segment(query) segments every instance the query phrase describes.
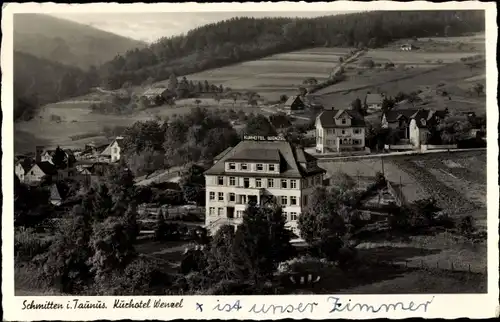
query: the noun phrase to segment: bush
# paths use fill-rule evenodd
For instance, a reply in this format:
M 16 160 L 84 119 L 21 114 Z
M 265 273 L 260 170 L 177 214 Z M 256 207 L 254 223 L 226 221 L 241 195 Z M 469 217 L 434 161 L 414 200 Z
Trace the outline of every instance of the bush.
M 362 60 L 361 60 L 359 64 L 360 67 L 373 68 L 375 65 L 374 61 L 370 59 L 366 58 Z
M 170 287 L 172 283 L 172 278 L 161 269 L 159 263 L 150 260 L 143 257 L 139 257 L 130 263 L 122 270 L 113 271 L 109 277 L 100 283 L 96 283 L 94 287 L 96 295 L 116 296 L 119 295 L 164 295 L 166 289 Z
M 35 234 L 35 230 L 30 228 L 26 229 L 22 228 L 15 231 L 14 249 L 15 255 L 18 259 L 22 261 L 26 261 L 30 260 L 37 255 L 41 254 L 48 250 L 53 240 L 45 238 L 41 238 Z

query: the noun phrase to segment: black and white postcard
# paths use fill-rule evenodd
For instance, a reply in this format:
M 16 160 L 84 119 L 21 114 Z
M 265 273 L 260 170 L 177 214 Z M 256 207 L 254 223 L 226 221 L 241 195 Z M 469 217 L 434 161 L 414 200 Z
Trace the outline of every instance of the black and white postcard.
M 223 319 L 452 318 L 494 318 L 498 305 L 498 125 L 496 46 L 497 41 L 496 4 L 483 2 L 337 2 L 327 3 L 268 3 L 102 4 L 8 3 L 2 8 L 2 275 L 3 311 L 6 320 Z

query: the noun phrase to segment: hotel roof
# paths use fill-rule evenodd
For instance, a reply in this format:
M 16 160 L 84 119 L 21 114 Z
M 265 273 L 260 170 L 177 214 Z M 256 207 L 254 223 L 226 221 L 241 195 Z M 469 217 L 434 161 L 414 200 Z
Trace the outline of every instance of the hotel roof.
M 292 177 L 301 178 L 307 176 L 327 172 L 315 163 L 307 168 L 307 163 L 317 159 L 306 152 L 301 148 L 297 147 L 286 141 L 262 141 L 244 140 L 223 154 L 220 158 L 205 174 L 210 175 L 226 174 L 225 165 L 225 161 L 245 161 L 250 162 L 254 161 L 269 162 L 274 162 L 279 163 L 280 170 L 279 177 Z M 248 175 L 248 173 L 228 172 L 234 175 Z M 263 176 L 270 175 L 275 176 L 278 174 L 269 174 L 264 173 L 258 174 Z

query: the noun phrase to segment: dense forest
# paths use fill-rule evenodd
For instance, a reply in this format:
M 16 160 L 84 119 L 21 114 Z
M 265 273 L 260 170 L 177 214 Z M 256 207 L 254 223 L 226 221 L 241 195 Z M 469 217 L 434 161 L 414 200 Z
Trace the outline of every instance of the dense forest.
M 484 11 L 386 11 L 355 13 L 314 18 L 235 18 L 207 25 L 194 29 L 183 35 L 161 39 L 146 47 L 127 51 L 95 69 L 91 67 L 86 76 L 73 67 L 56 66 L 49 62 L 38 62 L 39 66 L 22 67 L 24 58 L 16 58 L 15 95 L 17 102 L 25 102 L 35 106 L 83 93 L 93 86 L 101 86 L 111 89 L 119 89 L 125 84 L 139 85 L 147 80 L 156 81 L 168 79 L 172 74 L 179 76 L 249 60 L 262 58 L 269 55 L 312 47 L 324 46 L 329 47 L 380 47 L 396 39 L 436 36 L 452 36 L 484 30 Z M 35 102 L 30 98 L 38 95 L 44 95 Z M 19 116 L 25 113 L 15 112 Z M 67 87 L 61 90 L 60 85 Z
M 15 120 L 22 119 L 28 119 L 32 117 L 38 106 L 61 100 L 68 97 L 85 94 L 89 91 L 91 84 L 98 83 L 98 75 L 95 67 L 87 72 L 82 71 L 81 69 L 38 58 L 32 55 L 15 51 L 14 54 L 14 116 Z

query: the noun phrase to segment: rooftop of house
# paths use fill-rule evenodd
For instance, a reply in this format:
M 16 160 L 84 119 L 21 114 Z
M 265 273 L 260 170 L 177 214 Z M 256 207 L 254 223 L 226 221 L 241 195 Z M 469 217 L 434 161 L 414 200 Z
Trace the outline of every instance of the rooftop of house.
M 396 110 L 390 110 L 384 114 L 386 118 L 387 122 L 397 122 L 400 118 L 404 117 L 407 119 L 415 119 L 417 123 L 417 126 L 422 127 L 426 127 L 427 122 L 431 120 L 432 118 L 436 117 L 443 118 L 447 114 L 447 110 L 416 109 L 400 109 Z M 424 120 L 424 122 L 421 121 Z
M 281 140 L 279 141 L 261 141 L 243 140 L 234 147 L 225 152 L 213 166 L 204 173 L 208 175 L 212 175 L 225 174 L 225 162 L 238 160 L 241 161 L 266 161 L 279 162 L 280 172 L 279 176 L 284 177 L 292 177 L 301 178 L 310 175 L 326 172 L 316 164 L 310 168 L 300 165 L 317 160 L 313 156 L 307 153 L 301 148 L 295 146 L 289 142 Z M 264 176 L 267 174 L 261 174 Z
M 296 100 L 300 100 L 298 101 L 302 102 L 301 98 L 298 96 L 290 96 L 284 104 L 284 106 L 291 106 Z
M 319 114 L 317 118 L 321 124 L 322 128 L 329 128 L 358 127 L 365 127 L 364 117 L 354 110 L 344 109 L 346 110 L 337 110 L 331 109 L 333 110 L 325 110 Z M 351 125 L 343 124 L 336 124 L 335 119 L 341 118 L 339 117 L 346 114 L 351 120 Z
M 366 100 L 365 100 L 367 105 L 378 104 L 382 104 L 383 100 L 384 100 L 384 96 L 381 94 L 367 94 L 366 96 Z
M 149 88 L 142 94 L 145 96 L 162 95 L 165 91 L 169 90 L 166 88 Z
M 36 162 L 36 164 L 42 171 L 44 173 L 47 175 L 53 175 L 57 174 L 57 168 L 51 163 L 47 161 L 42 161 L 44 162 Z

